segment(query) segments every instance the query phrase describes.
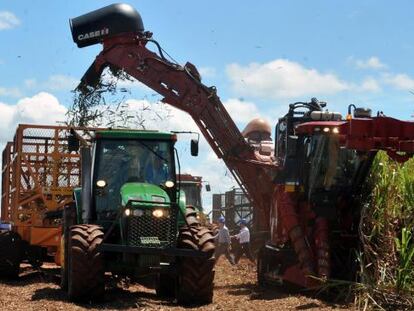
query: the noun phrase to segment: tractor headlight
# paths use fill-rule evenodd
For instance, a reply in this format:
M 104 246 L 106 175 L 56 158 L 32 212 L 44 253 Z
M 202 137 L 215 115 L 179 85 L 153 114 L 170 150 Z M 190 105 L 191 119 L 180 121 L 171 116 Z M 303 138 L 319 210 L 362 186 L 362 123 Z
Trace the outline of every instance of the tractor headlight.
M 166 188 L 170 188 L 174 187 L 174 182 L 169 180 L 165 182 L 165 186 Z
M 152 211 L 152 215 L 157 218 L 159 218 L 163 217 L 166 213 L 161 209 L 156 209 Z
M 127 208 L 126 210 L 125 208 L 124 214 L 125 212 L 125 216 L 127 216 L 127 217 L 131 215 L 131 209 Z
M 338 127 L 334 127 L 332 130 L 333 133 L 335 134 L 339 134 L 339 128 Z
M 96 182 L 96 186 L 99 188 L 104 188 L 106 185 L 106 181 L 104 180 L 99 180 Z
M 323 132 L 328 133 L 330 132 L 330 128 L 329 127 L 325 127 L 324 129 L 323 127 Z

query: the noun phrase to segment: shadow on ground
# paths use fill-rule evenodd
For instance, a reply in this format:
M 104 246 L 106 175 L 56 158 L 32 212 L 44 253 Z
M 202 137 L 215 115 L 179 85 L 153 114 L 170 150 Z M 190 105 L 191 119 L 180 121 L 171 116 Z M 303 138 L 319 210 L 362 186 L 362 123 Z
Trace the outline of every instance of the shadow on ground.
M 227 294 L 237 296 L 249 296 L 250 300 L 274 300 L 283 299 L 292 296 L 301 296 L 318 300 L 315 302 L 307 303 L 296 307 L 297 310 L 303 310 L 314 309 L 323 306 L 339 307 L 346 308 L 348 307 L 353 303 L 349 300 L 337 300 L 337 297 L 333 297 L 332 295 L 323 293 L 316 293 L 312 291 L 293 289 L 292 288 L 286 289 L 280 286 L 272 286 L 262 287 L 255 283 L 250 282 L 239 284 L 230 284 L 232 285 L 215 286 L 215 289 L 220 289 L 225 290 Z
M 122 309 L 139 308 L 152 307 L 155 305 L 168 307 L 177 305 L 172 301 L 164 300 L 156 296 L 156 294 L 151 292 L 132 292 L 128 290 L 120 288 L 110 288 L 105 292 L 105 296 L 102 301 L 96 302 L 90 302 L 74 303 L 77 305 L 87 309 L 91 308 L 96 309 Z M 47 288 L 37 289 L 33 295 L 31 300 L 46 300 L 63 301 L 67 300 L 66 294 L 60 288 L 45 287 Z
M 90 302 L 74 303 L 79 306 L 88 309 L 120 309 L 139 308 L 152 307 L 155 305 L 168 307 L 177 305 L 174 301 L 161 298 L 156 295 L 154 290 L 140 291 L 131 291 L 114 285 L 113 281 L 107 280 L 106 284 L 112 284 L 106 290 L 102 301 L 96 302 Z M 44 300 L 53 301 L 59 301 L 73 303 L 68 301 L 66 293 L 60 289 L 60 268 L 42 268 L 35 270 L 29 266 L 22 266 L 20 275 L 18 279 L 2 279 L 1 282 L 9 286 L 18 287 L 23 287 L 31 285 L 43 285 L 42 287 L 35 290 L 31 298 L 32 301 Z

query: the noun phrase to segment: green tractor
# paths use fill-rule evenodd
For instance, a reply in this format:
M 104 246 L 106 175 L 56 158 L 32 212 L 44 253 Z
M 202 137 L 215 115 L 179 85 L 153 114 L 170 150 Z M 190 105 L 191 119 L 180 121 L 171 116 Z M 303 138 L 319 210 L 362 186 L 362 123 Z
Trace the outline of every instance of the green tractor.
M 63 220 L 62 252 L 62 286 L 68 293 L 69 299 L 74 301 L 87 300 L 98 300 L 103 297 L 105 286 L 105 275 L 108 271 L 113 275 L 126 277 L 138 281 L 142 278 L 154 277 L 157 295 L 173 297 L 183 304 L 191 303 L 202 304 L 211 302 L 213 295 L 214 265 L 214 239 L 210 230 L 200 224 L 194 207 L 185 205 L 184 199 L 180 197 L 179 184 L 176 180 L 176 153 L 174 147 L 176 140 L 176 134 L 153 131 L 123 130 L 99 130 L 90 144 L 83 143 L 81 148 L 82 188 L 75 190 L 75 199 L 73 204 L 65 208 Z M 69 145 L 78 146 L 76 132 L 69 137 Z
M 201 176 L 194 176 L 190 174 L 179 174 L 178 177 L 180 185 L 180 191 L 181 189 L 180 197 L 185 199 L 186 204 L 190 205 L 196 208 L 197 217 L 201 224 L 210 228 L 211 226 L 210 220 L 208 216 L 205 212 L 203 208 L 202 199 L 202 192 L 203 182 L 205 185 L 206 192 L 210 192 L 211 190 L 209 183 L 205 181 L 203 181 Z

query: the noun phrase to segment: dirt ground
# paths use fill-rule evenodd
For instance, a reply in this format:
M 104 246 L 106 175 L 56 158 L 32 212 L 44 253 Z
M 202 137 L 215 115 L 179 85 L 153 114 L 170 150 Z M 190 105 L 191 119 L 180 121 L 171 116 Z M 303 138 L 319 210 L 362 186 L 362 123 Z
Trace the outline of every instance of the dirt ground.
M 324 310 L 353 310 L 353 306 L 343 305 L 337 305 L 303 295 L 283 293 L 276 288 L 270 289 L 264 289 L 256 286 L 256 268 L 242 259 L 238 266 L 231 266 L 222 257 L 216 267 L 216 272 L 214 302 L 210 305 L 199 307 L 190 307 L 184 308 L 177 305 L 174 301 L 162 300 L 155 295 L 155 291 L 139 285 L 130 285 L 129 288 L 119 286 L 108 289 L 103 303 L 95 304 L 75 304 L 67 301 L 64 293 L 59 289 L 59 269 L 53 266 L 43 266 L 40 271 L 36 271 L 27 266 L 23 266 L 20 279 L 15 281 L 0 281 L 0 310 L 63 310 L 67 311 L 80 310 L 127 310 L 131 309 L 144 310 Z

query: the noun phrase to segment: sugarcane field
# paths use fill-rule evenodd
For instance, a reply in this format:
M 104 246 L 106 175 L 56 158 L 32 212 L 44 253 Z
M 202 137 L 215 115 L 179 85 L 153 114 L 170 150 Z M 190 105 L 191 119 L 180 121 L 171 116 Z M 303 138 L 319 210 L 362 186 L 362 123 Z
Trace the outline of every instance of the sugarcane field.
M 270 1 L 132 1 L 127 2 L 45 0 L 41 2 L 9 1 L 0 2 L 0 146 L 2 153 L 0 223 L 0 310 L 414 310 L 414 70 L 411 66 L 414 47 L 412 36 L 414 3 L 407 1 Z

